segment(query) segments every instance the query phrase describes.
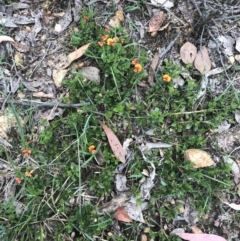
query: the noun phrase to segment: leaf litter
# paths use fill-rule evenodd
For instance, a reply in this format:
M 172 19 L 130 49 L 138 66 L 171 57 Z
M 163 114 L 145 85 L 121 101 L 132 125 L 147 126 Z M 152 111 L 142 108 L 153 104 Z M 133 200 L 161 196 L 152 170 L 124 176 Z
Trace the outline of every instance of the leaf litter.
M 140 207 L 136 204 L 136 199 L 130 195 L 125 195 L 127 196 L 121 200 L 125 199 L 124 200 L 126 201 L 119 201 L 120 205 L 117 209 L 120 213 L 123 212 L 125 203 L 130 202 L 129 206 L 131 207 L 129 213 L 133 212 L 132 216 L 134 216 L 135 220 L 137 220 L 141 222 L 145 222 L 143 216 L 141 216 L 142 212 L 146 206 L 144 208 L 144 205 Z M 127 176 L 123 173 L 116 173 L 115 176 L 116 183 L 121 184 L 115 189 L 121 192 L 120 190 L 127 192 L 129 189 L 127 183 Z M 16 27 L 21 24 L 36 24 L 36 20 L 35 16 L 24 18 L 19 18 L 16 14 L 14 18 L 10 18 L 8 19 L 13 19 L 12 22 Z M 35 88 L 32 84 L 28 85 L 26 84 L 26 88 L 31 91 L 35 91 L 36 92 L 32 95 L 37 97 L 40 98 L 56 98 L 55 94 L 41 92 L 37 90 L 39 90 L 35 85 Z M 126 168 L 127 161 L 130 157 L 132 152 L 131 151 L 129 147 L 129 146 L 131 142 L 129 142 L 126 149 L 123 147 L 126 157 L 125 156 L 126 161 L 125 164 L 119 164 L 119 170 Z M 141 189 L 143 189 L 145 194 L 150 194 L 151 186 L 150 184 L 154 185 L 154 181 L 152 179 L 148 180 L 147 179 L 141 184 L 140 188 L 145 185 L 146 185 L 146 187 Z M 16 80 L 16 84 L 12 89 L 13 93 L 17 91 L 18 88 L 19 78 L 17 82 Z M 82 5 L 81 7 L 81 1 L 75 0 L 75 9 L 77 9 L 76 6 L 76 2 L 81 9 Z M 37 42 L 38 41 L 39 33 L 43 30 L 39 30 L 41 31 L 37 33 L 37 31 L 33 34 L 36 38 Z M 154 173 L 152 169 L 152 173 L 150 170 L 149 173 L 149 178 Z M 113 212 L 117 212 L 115 208 L 112 208 Z M 151 151 L 151 149 L 147 148 L 146 152 Z M 63 32 L 62 27 L 60 24 L 61 28 L 60 29 L 61 33 Z M 130 153 L 128 157 L 127 158 L 126 152 Z M 116 198 L 114 203 L 118 203 L 117 198 Z M 80 14 L 76 14 L 76 18 L 78 18 Z M 47 116 L 49 112 L 46 112 L 46 118 L 48 118 Z M 21 19 L 21 23 L 18 23 L 19 19 Z M 54 118 L 54 114 L 50 117 L 50 118 Z M 15 17 L 16 17 L 17 21 L 14 21 Z M 25 42 L 21 40 L 21 44 Z M 30 48 L 26 45 L 24 45 L 28 47 L 28 52 Z M 163 148 L 159 146 L 155 148 Z M 164 3 L 167 2 L 171 2 L 169 1 L 164 1 Z M 121 221 L 127 222 L 126 220 L 127 219 Z M 33 28 L 30 30 L 32 31 L 35 29 Z M 66 67 L 67 69 L 71 63 Z M 131 219 L 127 214 L 128 218 L 130 218 L 129 221 Z M 155 1 L 159 3 L 161 1 Z M 60 85 L 56 87 L 60 87 L 62 85 Z M 149 185 L 146 184 L 149 181 Z M 32 88 L 30 87 L 34 88 L 36 89 L 30 89 Z M 75 20 L 75 16 L 74 14 L 74 18 Z M 41 22 L 41 18 L 39 18 L 40 20 Z M 94 79 L 98 79 L 97 77 Z M 39 92 L 39 95 L 35 95 L 38 94 Z M 148 178 L 147 174 L 146 177 Z M 6 24 L 5 27 L 7 27 Z M 51 114 L 51 110 L 49 110 L 50 111 Z M 25 7 L 27 6 L 22 6 Z M 64 70 L 67 71 L 66 69 Z M 118 177 L 116 176 L 119 175 Z

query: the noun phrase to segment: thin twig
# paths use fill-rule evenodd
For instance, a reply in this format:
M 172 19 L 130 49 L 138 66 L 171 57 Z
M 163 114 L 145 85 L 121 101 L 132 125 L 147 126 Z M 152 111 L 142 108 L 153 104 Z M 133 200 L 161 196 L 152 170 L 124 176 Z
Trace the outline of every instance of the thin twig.
M 89 102 L 83 103 L 67 104 L 55 102 L 44 102 L 31 100 L 25 99 L 20 100 L 8 99 L 0 98 L 0 103 L 10 103 L 27 106 L 47 107 L 53 107 L 57 105 L 58 107 L 63 108 L 76 108 L 81 107 L 86 105 L 90 105 L 90 103 Z

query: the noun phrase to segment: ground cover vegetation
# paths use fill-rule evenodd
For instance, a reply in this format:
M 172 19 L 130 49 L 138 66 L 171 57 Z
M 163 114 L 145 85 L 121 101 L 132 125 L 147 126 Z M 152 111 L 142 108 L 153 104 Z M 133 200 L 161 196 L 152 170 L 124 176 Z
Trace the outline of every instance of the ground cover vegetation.
M 50 121 L 42 120 L 40 124 L 44 127 L 43 132 L 35 128 L 34 116 L 35 106 L 26 107 L 9 104 L 8 108 L 13 112 L 19 127 L 11 131 L 13 149 L 0 147 L 1 159 L 10 163 L 14 168 L 16 179 L 10 181 L 17 182 L 16 195 L 0 205 L 0 240 L 137 240 L 147 227 L 149 240 L 182 240 L 176 236 L 170 236 L 170 230 L 164 228 L 163 223 L 170 225 L 173 219 L 180 215 L 181 202 L 173 203 L 173 200 L 184 200 L 189 197 L 194 203 L 199 221 L 205 218 L 212 210 L 224 208 L 218 197 L 220 192 L 226 195 L 236 195 L 237 191 L 232 182 L 231 165 L 219 161 L 214 168 L 195 169 L 191 163 L 184 161 L 184 152 L 192 147 L 214 152 L 221 151 L 212 140 L 213 132 L 225 119 L 234 124 L 234 113 L 240 104 L 235 89 L 229 88 L 221 95 L 213 95 L 209 89 L 196 110 L 194 108 L 196 97 L 200 87 L 199 79 L 192 79 L 194 67 L 190 65 L 176 64 L 166 57 L 161 66 L 155 73 L 155 82 L 146 88 L 142 83 L 146 80 L 150 57 L 146 47 L 138 43 L 133 43 L 125 27 L 113 28 L 105 28 L 96 24 L 95 9 L 85 8 L 81 14 L 78 32 L 71 31 L 71 42 L 65 44 L 76 49 L 90 42 L 90 46 L 85 54 L 86 62 L 100 69 L 101 83 L 99 84 L 87 80 L 74 68 L 71 73 L 71 78 L 64 79 L 64 87 L 69 94 L 61 99 L 65 103 L 84 103 L 81 108 L 68 108 L 61 117 Z M 114 171 L 120 162 L 113 154 L 101 125 L 102 122 L 106 123 L 117 135 L 121 142 L 133 136 L 135 140 L 131 145 L 134 155 L 134 160 L 130 162 L 127 170 L 128 186 L 137 198 L 139 191 L 139 182 L 143 175 L 142 170 L 150 168 L 149 159 L 156 167 L 156 178 L 149 207 L 144 212 L 145 224 L 136 222 L 128 223 L 120 222 L 120 232 L 114 231 L 114 216 L 108 213 L 98 215 L 97 208 L 99 203 L 109 201 L 114 193 Z M 173 147 L 162 150 L 152 150 L 146 154 L 146 162 L 142 157 L 137 140 L 139 136 L 143 138 L 168 143 Z M 184 84 L 176 87 L 174 81 L 182 74 L 188 74 Z M 125 11 L 132 11 L 136 8 L 142 9 L 142 4 L 128 5 Z M 239 221 L 239 214 L 235 213 L 229 226 L 235 226 Z M 207 232 L 214 229 L 206 221 L 201 228 Z M 99 165 L 97 156 L 100 151 L 105 161 Z M 25 126 L 20 122 L 23 116 L 26 120 Z M 182 227 L 185 220 L 175 226 Z M 3 59 L 0 63 L 2 66 L 7 65 Z M 16 163 L 17 156 L 21 159 L 21 163 Z M 147 135 L 147 130 L 152 130 L 151 136 Z M 18 207 L 16 203 L 22 203 Z

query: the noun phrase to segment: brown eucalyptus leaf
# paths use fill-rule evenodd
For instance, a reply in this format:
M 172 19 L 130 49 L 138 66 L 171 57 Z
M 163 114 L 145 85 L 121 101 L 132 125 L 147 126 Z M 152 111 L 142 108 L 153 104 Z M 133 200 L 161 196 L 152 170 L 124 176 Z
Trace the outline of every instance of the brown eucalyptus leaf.
M 89 80 L 94 82 L 98 84 L 100 83 L 100 77 L 99 72 L 101 71 L 97 68 L 95 67 L 91 67 L 91 66 L 89 67 L 84 67 L 79 70 L 83 76 L 84 77 Z
M 166 15 L 164 12 L 160 12 L 158 13 L 152 17 L 149 23 L 148 33 L 149 32 L 153 32 L 158 31 L 167 17 L 167 13 Z
M 204 74 L 204 73 L 209 71 L 211 68 L 211 62 L 208 52 L 207 48 L 205 46 L 199 51 L 198 52 L 195 59 L 194 64 L 195 68 L 202 74 Z
M 195 58 L 197 54 L 197 48 L 192 43 L 188 42 L 186 42 L 180 49 L 180 54 L 182 61 L 186 64 L 193 63 Z
M 125 157 L 125 153 L 123 148 L 120 142 L 117 137 L 114 133 L 109 127 L 102 123 L 101 125 L 104 131 L 107 136 L 110 146 L 115 156 L 115 157 L 119 158 L 119 160 L 123 163 L 125 163 L 126 162 Z
M 127 222 L 133 222 L 132 218 L 130 217 L 129 216 L 125 209 L 123 208 L 125 207 L 119 207 L 116 211 L 114 215 L 114 218 L 120 221 Z

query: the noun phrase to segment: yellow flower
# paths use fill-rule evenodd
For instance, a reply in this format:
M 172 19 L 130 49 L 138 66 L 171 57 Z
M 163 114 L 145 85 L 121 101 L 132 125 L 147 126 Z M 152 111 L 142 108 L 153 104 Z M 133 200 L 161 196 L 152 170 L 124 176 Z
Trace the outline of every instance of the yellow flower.
M 114 42 L 112 38 L 108 38 L 107 41 L 107 45 L 109 45 L 114 46 Z
M 143 68 L 141 64 L 135 64 L 134 68 L 134 72 L 137 73 L 137 72 L 141 72 Z
M 27 157 L 31 155 L 31 150 L 25 149 L 27 150 L 22 150 L 22 153 L 25 154 L 23 155 Z
M 88 147 L 89 153 L 90 151 L 93 155 L 94 154 L 96 150 L 95 149 L 95 145 L 92 145 Z
M 163 75 L 163 81 L 166 82 L 170 82 L 171 80 L 171 76 L 167 74 Z
M 33 174 L 34 170 L 29 170 L 31 171 L 26 171 L 25 174 L 26 177 L 32 177 L 32 172 Z

